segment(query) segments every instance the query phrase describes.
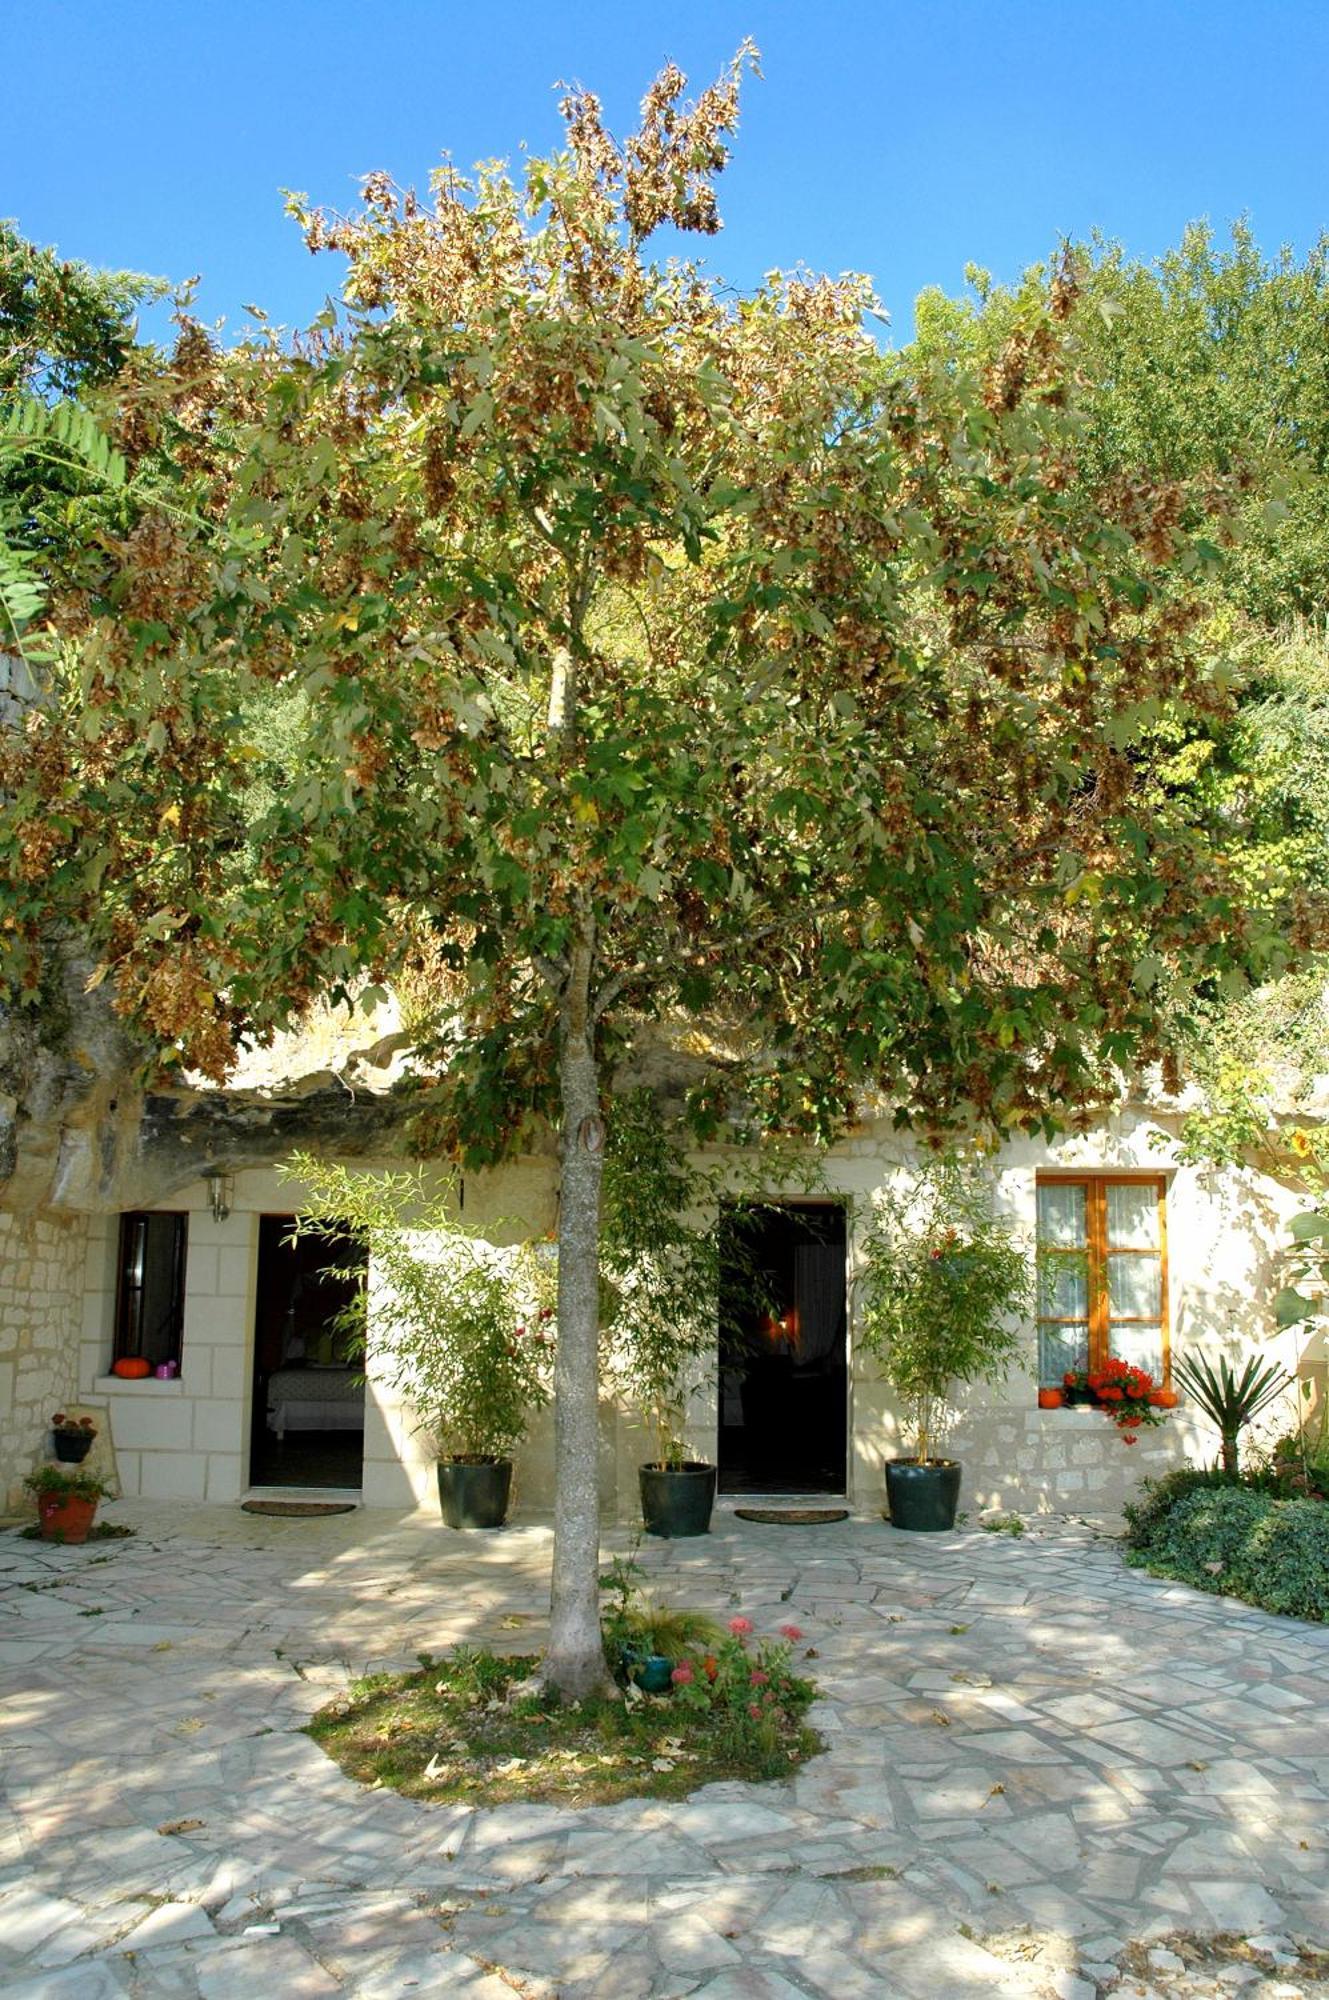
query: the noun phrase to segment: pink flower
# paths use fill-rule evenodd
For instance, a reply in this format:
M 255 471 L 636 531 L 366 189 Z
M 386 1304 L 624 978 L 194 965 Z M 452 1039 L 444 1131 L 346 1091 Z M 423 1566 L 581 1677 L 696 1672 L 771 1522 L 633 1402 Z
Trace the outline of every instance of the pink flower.
M 803 1638 L 804 1634 L 800 1627 L 792 1624 L 787 1624 L 778 1628 L 781 1636 L 791 1643 L 795 1643 Z
M 748 1711 L 750 1717 L 755 1720 L 760 1719 L 762 1711 L 758 1703 L 749 1704 Z
M 691 1684 L 695 1678 L 692 1666 L 686 1662 L 682 1662 L 673 1668 L 671 1675 L 672 1684 L 683 1686 Z
M 751 1633 L 754 1629 L 751 1620 L 741 1616 L 737 1616 L 729 1621 L 728 1629 L 733 1636 L 741 1637 Z
M 750 1686 L 763 1686 L 768 1684 L 770 1676 L 764 1671 L 759 1669 L 753 1669 L 749 1674 Z

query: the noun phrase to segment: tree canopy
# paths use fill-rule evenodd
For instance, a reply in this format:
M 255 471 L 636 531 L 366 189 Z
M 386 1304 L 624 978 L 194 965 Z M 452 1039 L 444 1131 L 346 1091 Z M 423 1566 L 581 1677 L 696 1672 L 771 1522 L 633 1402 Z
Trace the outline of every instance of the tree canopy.
M 1088 422 L 1081 464 L 1093 480 L 1115 475 L 1185 483 L 1193 524 L 1216 515 L 1226 541 L 1222 581 L 1231 600 L 1263 624 L 1324 615 L 1329 603 L 1329 238 L 1321 238 L 1300 261 L 1289 249 L 1267 258 L 1246 224 L 1236 224 L 1225 246 L 1203 223 L 1188 227 L 1179 245 L 1151 263 L 1132 258 L 1121 245 L 1099 239 L 1070 249 L 1081 292 L 1074 325 Z M 919 300 L 913 358 L 971 366 L 1000 351 L 1027 312 L 1036 312 L 1046 272 L 1035 266 L 1021 286 L 1001 287 L 975 268 L 969 297 L 953 300 L 932 289 Z
M 874 1090 L 904 1123 L 1051 1126 L 1116 1094 L 1122 1069 L 1166 1053 L 1196 995 L 1279 963 L 1320 921 L 1317 905 L 1271 870 L 1257 896 L 1237 877 L 1243 827 L 1230 804 L 1169 781 L 1167 726 L 1226 713 L 1225 686 L 1196 638 L 1217 553 L 1173 481 L 1097 467 L 1089 450 L 1072 263 L 1024 293 L 1004 341 L 964 368 L 879 352 L 867 279 L 776 275 L 738 299 L 701 263 L 651 253 L 660 229 L 714 235 L 716 180 L 737 120 L 742 56 L 692 105 L 671 68 L 647 92 L 638 131 L 616 142 L 589 92 L 566 98 L 564 146 L 524 169 L 439 170 L 427 202 L 374 175 L 350 217 L 292 204 L 310 247 L 346 258 L 345 303 L 292 342 L 267 333 L 227 350 L 189 324 L 169 358 L 130 357 L 109 413 L 128 466 L 166 465 L 171 488 L 139 484 L 106 581 L 58 600 L 50 697 L 0 749 L 0 974 L 16 995 L 35 990 L 51 927 L 77 925 L 95 939 L 118 1006 L 153 1040 L 160 1064 L 224 1076 L 237 1041 L 288 1022 L 315 995 L 354 999 L 407 972 L 435 996 L 419 1045 L 436 1081 L 421 1098 L 420 1143 L 476 1163 L 501 1160 L 546 1120 L 560 1133 L 558 1479 L 550 1679 L 573 1694 L 602 1676 L 596 1612 L 596 1364 L 602 1151 L 616 1077 L 661 1038 L 687 1045 L 692 1129 L 838 1131 Z
M 42 611 L 51 588 L 75 588 L 88 580 L 104 583 L 109 567 L 102 537 L 124 521 L 109 498 L 122 483 L 124 469 L 85 406 L 120 373 L 136 343 L 135 311 L 147 300 L 165 292 L 162 282 L 129 273 L 99 272 L 25 240 L 12 223 L 0 220 L 0 652 L 25 652 L 28 628 Z

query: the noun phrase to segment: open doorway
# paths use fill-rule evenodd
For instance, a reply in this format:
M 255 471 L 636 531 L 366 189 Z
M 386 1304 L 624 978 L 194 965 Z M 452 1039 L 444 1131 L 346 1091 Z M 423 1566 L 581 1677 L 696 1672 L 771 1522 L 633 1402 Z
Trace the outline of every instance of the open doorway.
M 291 1240 L 293 1216 L 271 1215 L 260 1217 L 250 1475 L 251 1485 L 359 1488 L 362 1480 L 365 1394 L 362 1359 L 351 1355 L 336 1318 L 366 1279 L 367 1253 L 359 1244 L 306 1235 Z
M 833 1201 L 744 1204 L 729 1211 L 722 1281 L 719 1381 L 718 1484 L 721 1492 L 844 1494 L 847 1474 L 847 1388 L 846 1221 L 844 1205 Z

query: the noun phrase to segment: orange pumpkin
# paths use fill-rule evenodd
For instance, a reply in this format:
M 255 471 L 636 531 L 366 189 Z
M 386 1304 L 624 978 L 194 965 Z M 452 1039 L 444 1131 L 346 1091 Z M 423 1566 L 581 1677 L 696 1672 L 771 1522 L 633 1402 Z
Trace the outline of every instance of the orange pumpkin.
M 140 1357 L 123 1357 L 114 1362 L 111 1371 L 113 1375 L 126 1379 L 139 1379 L 147 1377 L 151 1373 L 149 1361 Z

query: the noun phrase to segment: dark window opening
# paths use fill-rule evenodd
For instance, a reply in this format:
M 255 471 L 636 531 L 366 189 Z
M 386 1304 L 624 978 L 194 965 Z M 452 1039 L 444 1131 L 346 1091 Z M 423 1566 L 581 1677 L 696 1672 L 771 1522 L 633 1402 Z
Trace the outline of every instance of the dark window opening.
M 154 1367 L 181 1360 L 188 1230 L 188 1215 L 181 1212 L 128 1212 L 121 1216 L 114 1349 L 114 1359 L 141 1358 Z
M 737 1205 L 727 1215 L 720 1318 L 718 1465 L 721 1492 L 845 1493 L 847 1473 L 846 1214 L 834 1201 Z

